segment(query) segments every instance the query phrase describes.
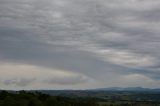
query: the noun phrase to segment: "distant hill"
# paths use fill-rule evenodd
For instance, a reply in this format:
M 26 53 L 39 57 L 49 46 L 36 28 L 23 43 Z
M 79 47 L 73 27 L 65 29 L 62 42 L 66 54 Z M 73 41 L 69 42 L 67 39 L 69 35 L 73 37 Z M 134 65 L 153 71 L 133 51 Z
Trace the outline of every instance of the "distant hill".
M 149 88 L 137 87 L 129 87 L 125 88 L 119 87 L 108 87 L 110 88 L 105 88 L 91 89 L 94 91 L 147 91 L 160 92 L 160 88 L 154 89 Z
M 130 95 L 135 94 L 139 95 L 140 94 L 160 94 L 160 89 L 152 89 L 148 88 L 136 87 L 120 88 L 122 87 L 111 87 L 107 88 L 100 88 L 96 89 L 80 90 L 39 90 L 37 91 L 45 94 L 47 94 L 57 96 L 62 96 L 75 98 L 73 97 L 91 97 L 102 98 L 106 98 L 106 96 L 112 97 L 114 95 Z M 32 91 L 30 92 L 34 92 L 36 91 Z
M 68 89 L 60 90 L 44 90 L 46 89 L 42 90 L 28 90 L 34 92 L 34 91 L 47 92 L 48 93 L 53 92 L 54 94 L 65 93 L 70 93 L 68 94 L 72 93 L 83 92 L 87 92 L 92 91 L 90 92 L 95 91 L 149 91 L 160 92 L 160 88 L 150 88 L 136 87 L 125 87 L 127 88 L 119 87 L 110 87 L 106 88 L 100 88 L 92 89 L 78 90 L 66 90 Z M 9 92 L 15 92 L 17 91 L 11 90 L 6 90 Z M 0 90 L 0 92 L 2 91 L 4 90 Z
M 160 88 L 154 89 L 149 88 L 137 87 L 129 87 L 125 88 L 119 87 L 111 87 L 107 88 L 100 88 L 94 89 L 78 90 L 30 90 L 30 92 L 40 92 L 46 94 L 57 96 L 73 97 L 99 97 L 97 98 L 101 97 L 105 97 L 107 95 L 111 95 L 115 94 L 113 95 L 130 94 L 134 94 L 132 93 L 139 94 L 160 94 Z M 17 91 L 9 91 L 7 92 L 17 93 Z

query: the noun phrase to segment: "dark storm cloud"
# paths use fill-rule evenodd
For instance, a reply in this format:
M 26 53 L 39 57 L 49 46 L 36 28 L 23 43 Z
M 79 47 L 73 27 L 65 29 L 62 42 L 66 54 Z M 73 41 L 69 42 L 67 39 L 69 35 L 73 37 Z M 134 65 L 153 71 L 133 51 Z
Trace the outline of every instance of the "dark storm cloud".
M 79 0 L 28 0 L 0 0 L 0 60 L 4 62 L 13 62 L 26 64 L 30 64 L 43 67 L 60 69 L 82 73 L 97 80 L 105 80 L 110 78 L 111 82 L 113 77 L 120 75 L 138 74 L 143 75 L 156 81 L 159 81 L 159 77 L 157 73 L 159 73 L 159 59 L 160 35 L 159 27 L 160 25 L 159 20 L 160 16 L 158 11 L 160 2 L 157 0 L 154 1 L 148 0 L 87 0 L 83 1 Z M 65 82 L 58 80 L 61 84 L 67 84 L 70 79 Z M 56 80 L 52 81 L 47 81 L 52 83 L 56 82 Z M 109 77 L 110 74 L 112 78 Z

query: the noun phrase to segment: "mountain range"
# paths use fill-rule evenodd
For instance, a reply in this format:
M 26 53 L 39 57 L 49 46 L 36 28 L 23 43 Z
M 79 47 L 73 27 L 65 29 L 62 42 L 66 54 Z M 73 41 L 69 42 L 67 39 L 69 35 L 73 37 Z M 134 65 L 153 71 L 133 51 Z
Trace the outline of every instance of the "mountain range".
M 129 87 L 125 88 L 119 87 L 110 87 L 106 88 L 102 88 L 92 89 L 94 91 L 156 91 L 160 92 L 160 88 L 150 88 L 136 87 Z

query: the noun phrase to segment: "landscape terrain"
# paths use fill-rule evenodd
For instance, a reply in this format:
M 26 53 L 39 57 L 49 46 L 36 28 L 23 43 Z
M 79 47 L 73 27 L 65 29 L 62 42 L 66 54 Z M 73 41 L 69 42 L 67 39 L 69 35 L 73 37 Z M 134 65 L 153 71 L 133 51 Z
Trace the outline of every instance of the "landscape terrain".
M 90 89 L 91 90 L 40 90 L 20 91 L 7 91 L 1 90 L 0 93 L 0 106 L 160 106 L 160 90 L 158 89 L 151 89 L 138 87 L 122 88 L 114 87 L 112 88 Z

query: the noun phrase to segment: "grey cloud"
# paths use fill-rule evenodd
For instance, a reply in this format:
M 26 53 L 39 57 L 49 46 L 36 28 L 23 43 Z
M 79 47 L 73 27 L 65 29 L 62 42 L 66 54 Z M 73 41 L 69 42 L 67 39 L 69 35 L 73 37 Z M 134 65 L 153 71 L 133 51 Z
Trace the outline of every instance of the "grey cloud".
M 19 86 L 23 86 L 21 87 L 26 86 L 27 86 L 34 82 L 36 79 L 20 79 L 17 78 L 13 79 L 9 79 L 2 81 L 3 84 L 8 86 L 10 85 Z
M 160 2 L 157 0 L 153 1 L 149 0 L 130 0 L 132 1 L 124 0 L 87 0 L 83 1 L 79 0 L 29 0 L 0 0 L 0 59 L 4 62 L 13 62 L 27 64 L 31 64 L 39 66 L 68 70 L 75 72 L 79 72 L 98 80 L 105 80 L 108 74 L 117 75 L 125 75 L 131 73 L 143 74 L 154 79 L 158 80 L 159 76 L 153 71 L 158 69 L 160 61 L 159 48 L 160 35 L 159 26 L 159 9 L 158 5 Z M 47 82 L 52 83 L 68 84 L 72 83 L 74 84 L 78 81 L 73 82 L 68 79 L 64 81 L 54 79 Z M 102 52 L 106 50 L 110 50 L 110 52 Z M 78 78 L 81 83 L 81 78 Z
M 76 85 L 86 83 L 90 80 L 89 79 L 83 76 L 71 76 L 73 77 L 68 76 L 70 77 L 56 78 L 49 79 L 42 81 L 45 83 L 51 84 L 62 85 Z

